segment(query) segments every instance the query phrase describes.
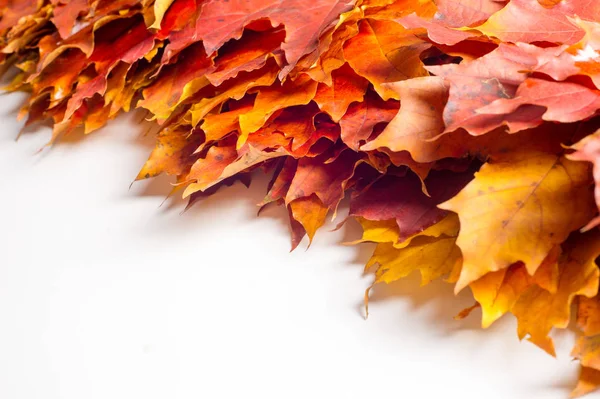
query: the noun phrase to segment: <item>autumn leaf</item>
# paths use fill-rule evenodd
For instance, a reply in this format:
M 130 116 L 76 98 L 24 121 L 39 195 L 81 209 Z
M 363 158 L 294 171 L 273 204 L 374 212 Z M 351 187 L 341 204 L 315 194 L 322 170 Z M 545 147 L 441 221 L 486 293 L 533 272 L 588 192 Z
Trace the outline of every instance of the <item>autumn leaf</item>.
M 487 35 L 495 37 L 505 42 L 520 42 L 531 43 L 544 41 L 565 44 L 573 44 L 580 40 L 584 34 L 583 30 L 569 20 L 570 15 L 557 8 L 546 8 L 539 4 L 538 0 L 511 0 L 505 7 L 489 17 L 485 23 L 475 28 Z
M 71 36 L 76 21 L 80 14 L 88 11 L 88 0 L 73 0 L 71 1 L 58 2 L 54 10 L 54 14 L 52 21 L 56 26 L 61 37 L 65 39 Z
M 199 86 L 208 88 L 207 92 L 200 101 L 194 103 L 190 108 L 188 112 L 193 126 L 197 126 L 211 111 L 222 105 L 229 100 L 241 100 L 252 88 L 263 86 L 270 86 L 276 80 L 277 70 L 273 64 L 267 63 L 264 68 L 251 72 L 241 73 L 238 79 L 226 82 L 216 90 L 214 88 L 201 85 Z M 192 90 L 196 91 L 197 87 Z
M 430 162 L 450 156 L 461 156 L 462 152 L 460 148 L 463 144 L 459 141 L 454 141 L 455 145 L 449 140 L 437 141 L 433 140 L 443 133 L 445 127 L 442 115 L 448 96 L 448 88 L 445 84 L 443 78 L 435 77 L 423 77 L 390 84 L 385 87 L 393 91 L 403 100 L 400 111 L 379 136 L 360 148 L 365 151 L 373 150 L 384 146 L 394 152 L 408 151 L 416 162 Z
M 154 15 L 155 19 L 153 23 L 149 28 L 160 29 L 162 21 L 169 8 L 175 0 L 155 0 L 154 5 Z
M 504 2 L 493 0 L 437 0 L 436 4 L 438 8 L 436 18 L 443 21 L 448 26 L 457 28 L 474 25 L 479 22 L 483 22 L 492 15 L 499 11 L 505 6 Z
M 229 44 L 225 50 L 217 57 L 214 71 L 206 71 L 206 79 L 214 86 L 218 86 L 228 79 L 234 78 L 241 72 L 249 72 L 263 67 L 266 63 L 268 59 L 272 57 L 277 60 L 278 65 L 283 63 L 280 51 L 280 47 L 285 38 L 285 31 L 281 29 L 275 29 L 264 32 L 247 32 L 241 39 Z
M 313 51 L 317 47 L 319 36 L 329 27 L 336 22 L 340 14 L 352 8 L 353 2 L 349 0 L 320 0 L 316 1 L 282 0 L 249 1 L 237 0 L 211 2 L 203 5 L 196 20 L 185 29 L 173 35 L 173 39 L 169 46 L 176 49 L 182 49 L 201 39 L 208 55 L 211 54 L 225 44 L 228 40 L 239 38 L 242 34 L 244 27 L 252 22 L 265 18 L 270 19 L 272 26 L 283 25 L 286 29 L 286 41 L 282 46 L 288 65 L 282 68 L 279 78 L 284 78 L 299 60 L 303 56 Z
M 581 367 L 580 373 L 577 385 L 571 393 L 570 397 L 575 398 L 579 397 L 591 392 L 595 391 L 600 385 L 600 371 L 593 368 L 587 367 Z
M 302 227 L 309 238 L 311 243 L 317 230 L 324 225 L 328 211 L 328 209 L 319 199 L 315 194 L 310 195 L 312 196 L 295 199 L 289 205 L 291 215 L 292 219 L 298 222 Z M 305 233 L 296 233 L 295 237 L 292 238 L 293 243 L 293 250 L 298 244 Z
M 150 86 L 144 89 L 143 93 L 144 99 L 138 102 L 138 107 L 143 107 L 149 110 L 158 119 L 166 119 L 171 115 L 172 111 L 181 100 L 185 93 L 191 93 L 194 82 L 203 81 L 208 84 L 205 75 L 215 69 L 214 63 L 212 59 L 206 55 L 202 46 L 193 46 L 183 52 L 179 56 L 179 62 L 175 64 L 165 66 L 158 76 Z M 195 87 L 199 87 L 198 82 Z
M 393 92 L 384 88 L 381 84 L 428 75 L 419 57 L 430 45 L 415 36 L 413 32 L 404 28 L 396 22 L 371 20 L 366 19 L 359 24 L 359 34 L 347 41 L 344 47 L 344 57 L 357 74 L 370 81 L 379 95 L 384 99 L 397 98 Z
M 548 255 L 536 270 L 532 277 L 522 262 L 518 262 L 507 268 L 488 273 L 479 279 L 469 284 L 475 298 L 482 309 L 482 327 L 486 328 L 506 313 L 511 311 L 521 296 L 531 287 L 537 284 L 541 288 L 553 294 L 557 291 L 559 272 L 557 262 L 561 252 L 560 247 L 556 246 L 549 251 Z
M 395 20 L 408 29 L 413 29 L 424 28 L 427 32 L 428 38 L 435 43 L 439 44 L 452 46 L 477 34 L 466 31 L 453 29 L 445 25 L 444 24 L 443 20 L 427 20 L 415 14 L 412 14 L 405 17 Z
M 278 201 L 283 202 L 284 199 L 288 191 L 297 168 L 297 161 L 292 157 L 287 157 L 280 163 L 278 168 L 274 171 L 273 177 L 269 185 L 267 194 L 263 200 L 257 205 L 263 207 L 271 203 Z
M 373 133 L 377 125 L 388 123 L 396 116 L 399 108 L 399 103 L 394 100 L 382 101 L 378 95 L 368 92 L 363 101 L 350 104 L 347 111 L 339 122 L 341 130 L 341 140 L 350 148 L 357 151 L 362 143 L 368 140 Z
M 323 83 L 319 84 L 313 100 L 319 105 L 320 109 L 330 115 L 334 122 L 339 122 L 346 112 L 352 102 L 362 103 L 368 85 L 368 81 L 359 77 L 346 63 L 342 67 L 332 72 L 332 82 L 331 87 Z
M 181 175 L 189 171 L 189 169 L 194 163 L 198 156 L 194 154 L 203 139 L 201 132 L 196 132 L 191 134 L 187 131 L 179 129 L 167 129 L 159 134 L 157 146 L 150 155 L 150 157 L 138 175 L 138 180 L 157 176 L 162 173 L 166 173 L 170 175 Z
M 366 265 L 366 269 L 376 266 L 374 283 L 365 293 L 366 310 L 368 315 L 368 307 L 369 293 L 373 286 L 379 283 L 391 283 L 407 276 L 417 269 L 421 274 L 421 285 L 425 285 L 437 278 L 450 274 L 461 262 L 460 250 L 456 245 L 456 235 L 459 229 L 459 224 L 456 215 L 452 215 L 439 223 L 444 226 L 434 235 L 428 235 L 428 229 L 414 236 L 407 245 L 397 249 L 391 242 L 378 243 L 373 255 Z
M 15 26 L 22 17 L 26 17 L 35 14 L 39 7 L 39 0 L 3 0 L 0 4 L 0 32 L 4 33 L 11 28 Z
M 558 259 L 559 274 L 556 292 L 552 293 L 538 286 L 532 286 L 523 294 L 519 298 L 512 310 L 518 321 L 518 334 L 521 339 L 528 335 L 531 341 L 549 353 L 555 356 L 553 341 L 547 336 L 552 328 L 566 328 L 570 319 L 570 310 L 573 299 L 579 295 L 590 298 L 597 294 L 600 273 L 595 261 L 600 253 L 600 235 L 596 232 L 592 232 L 580 237 L 576 235 L 563 245 L 563 255 Z
M 386 176 L 374 182 L 365 190 L 350 200 L 350 216 L 356 216 L 373 221 L 383 221 L 395 219 L 399 229 L 399 240 L 402 242 L 434 225 L 444 219 L 448 213 L 437 207 L 438 204 L 453 196 L 458 192 L 472 179 L 473 171 L 469 170 L 462 173 L 457 173 L 445 171 L 433 172 L 424 182 L 427 192 L 425 193 L 421 180 L 414 174 L 399 177 L 393 176 Z
M 197 160 L 192 166 L 189 172 L 185 178 L 188 181 L 193 182 L 187 187 L 183 197 L 187 197 L 197 191 L 201 191 L 205 187 L 209 187 L 214 182 L 218 180 L 227 166 L 234 162 L 237 158 L 237 152 L 235 148 L 235 144 L 231 139 L 226 142 L 212 146 L 207 150 L 205 156 Z
M 513 99 L 497 99 L 490 104 L 477 110 L 481 114 L 489 114 L 502 115 L 511 114 L 523 105 L 534 105 L 547 108 L 540 118 L 547 121 L 568 123 L 583 120 L 593 116 L 600 107 L 600 91 L 588 89 L 584 86 L 567 82 L 552 82 L 540 79 L 529 78 L 520 84 Z
M 460 259 L 460 249 L 455 245 L 456 237 L 448 236 L 432 237 L 414 237 L 409 245 L 403 248 L 397 249 L 391 244 L 379 244 L 376 249 L 371 260 L 367 263 L 367 267 L 376 264 L 380 265 L 376 273 L 375 283 L 390 283 L 408 275 L 414 270 L 420 270 L 422 277 L 422 286 L 433 280 L 450 273 Z
M 381 243 L 389 243 L 396 244 L 400 239 L 400 231 L 396 219 L 382 220 L 371 220 L 361 217 L 355 217 L 356 221 L 361 225 L 363 231 L 362 238 L 348 243 L 349 244 L 357 244 L 366 242 Z
M 575 144 L 572 148 L 577 151 L 568 155 L 568 159 L 579 161 L 585 161 L 593 163 L 593 174 L 596 182 L 595 195 L 596 203 L 600 210 L 600 131 L 598 131 L 592 135 L 588 136 L 579 142 Z M 600 225 L 600 216 L 598 216 L 589 222 L 585 229 L 588 230 Z
M 292 106 L 308 104 L 316 95 L 317 87 L 317 83 L 306 77 L 302 77 L 294 81 L 287 81 L 282 84 L 272 86 L 261 91 L 257 94 L 253 109 L 249 112 L 240 116 L 239 119 L 242 136 L 238 145 L 242 145 L 245 136 L 256 131 L 267 122 L 268 118 L 274 114 L 277 110 Z
M 456 243 L 461 249 L 464 259 L 461 275 L 456 287 L 457 292 L 486 273 L 504 269 L 517 262 L 523 262 L 529 274 L 533 274 L 554 246 L 564 241 L 570 233 L 586 224 L 594 214 L 589 191 L 589 168 L 585 163 L 573 162 L 560 155 L 537 152 L 515 151 L 503 157 L 498 157 L 495 162 L 484 165 L 469 185 L 455 197 L 439 206 L 440 208 L 457 212 L 462 226 Z
M 308 56 L 302 59 L 312 61 L 306 72 L 313 80 L 324 83 L 331 87 L 332 81 L 332 72 L 342 66 L 346 61 L 344 56 L 343 49 L 346 42 L 351 38 L 357 35 L 359 30 L 358 24 L 364 14 L 360 8 L 353 8 L 353 9 L 341 15 L 337 25 L 331 32 L 331 36 L 326 35 L 325 40 L 321 37 L 320 44 L 323 48 L 316 60 Z
M 290 203 L 294 200 L 315 194 L 328 209 L 336 210 L 337 206 L 344 196 L 345 186 L 347 182 L 352 176 L 358 160 L 357 155 L 351 151 L 345 151 L 332 162 L 326 163 L 327 159 L 323 156 L 312 158 L 304 158 L 299 161 L 296 172 L 291 182 L 290 187 L 285 198 L 286 203 Z
M 514 98 L 520 86 L 527 78 L 527 71 L 534 71 L 539 68 L 546 67 L 539 72 L 548 72 L 548 63 L 544 61 L 557 55 L 554 50 L 542 51 L 532 54 L 528 54 L 529 47 L 506 45 L 500 45 L 496 50 L 479 58 L 458 64 L 452 64 L 427 67 L 429 71 L 444 78 L 450 84 L 449 97 L 444 110 L 443 119 L 446 133 L 462 128 L 474 135 L 483 134 L 505 124 L 512 133 L 537 126 L 543 121 L 542 117 L 544 110 L 541 105 L 535 103 L 520 107 L 515 107 L 515 111 L 507 114 L 493 114 L 480 110 L 496 100 Z

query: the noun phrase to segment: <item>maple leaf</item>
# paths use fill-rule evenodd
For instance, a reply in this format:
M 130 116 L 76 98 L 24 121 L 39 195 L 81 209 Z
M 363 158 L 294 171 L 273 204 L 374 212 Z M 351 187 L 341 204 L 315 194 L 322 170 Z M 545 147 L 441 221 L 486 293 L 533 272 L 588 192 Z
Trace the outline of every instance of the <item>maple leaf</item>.
M 68 38 L 72 33 L 76 21 L 80 14 L 81 14 L 88 10 L 88 0 L 78 0 L 66 1 L 54 0 L 53 3 L 56 4 L 56 8 L 54 9 L 52 21 L 56 26 L 59 33 L 62 38 Z
M 426 236 L 416 237 L 406 247 L 398 249 L 391 244 L 379 244 L 375 250 L 373 256 L 367 264 L 367 268 L 377 263 L 380 265 L 376 273 L 375 283 L 385 282 L 390 283 L 406 276 L 416 269 L 420 270 L 422 275 L 422 286 L 444 275 L 450 273 L 460 259 L 460 250 L 455 244 L 456 238 L 450 231 L 449 236 L 435 237 L 431 238 Z
M 511 0 L 505 7 L 489 17 L 485 23 L 475 28 L 489 36 L 493 36 L 505 42 L 524 42 L 528 43 L 544 41 L 565 44 L 572 44 L 581 40 L 584 34 L 582 29 L 569 20 L 568 16 L 573 16 L 558 8 L 546 8 L 539 4 L 538 0 Z
M 274 173 L 265 197 L 258 205 L 262 207 L 277 201 L 283 202 L 291 184 L 291 182 L 296 172 L 298 162 L 292 157 L 286 157 L 285 159 L 279 166 Z
M 384 101 L 378 96 L 370 92 L 366 94 L 364 101 L 354 103 L 349 106 L 347 111 L 339 122 L 341 130 L 341 140 L 353 150 L 358 151 L 362 143 L 368 140 L 373 133 L 377 125 L 388 123 L 394 118 L 398 111 L 400 102 L 393 100 Z
M 370 81 L 379 95 L 385 99 L 396 98 L 395 93 L 385 89 L 381 84 L 427 75 L 422 62 L 419 57 L 422 52 L 429 48 L 431 45 L 416 37 L 413 32 L 404 28 L 398 23 L 391 21 L 382 21 L 365 19 L 359 25 L 359 31 L 357 35 L 346 42 L 344 46 L 344 57 L 356 73 Z
M 274 85 L 259 91 L 256 97 L 253 109 L 249 112 L 239 116 L 240 128 L 243 135 L 239 142 L 243 144 L 245 135 L 255 132 L 262 127 L 275 112 L 281 109 L 294 106 L 307 104 L 315 97 L 318 86 L 316 82 L 307 77 L 301 77 L 294 81 L 289 80 L 279 85 Z
M 169 48 L 174 49 L 182 49 L 193 43 L 201 40 L 209 55 L 229 40 L 241 37 L 244 27 L 252 22 L 265 18 L 269 18 L 273 27 L 282 24 L 286 30 L 286 40 L 282 47 L 286 55 L 287 65 L 281 69 L 280 78 L 285 77 L 301 57 L 315 50 L 321 33 L 337 21 L 340 14 L 351 9 L 354 1 L 348 0 L 320 0 L 316 1 L 298 0 L 267 0 L 261 1 L 229 0 L 227 1 L 215 1 L 203 4 L 196 20 L 182 31 L 174 33 Z
M 596 182 L 595 195 L 596 203 L 600 210 L 600 130 L 592 135 L 586 137 L 582 140 L 571 147 L 577 151 L 566 156 L 570 159 L 580 161 L 587 161 L 593 163 L 593 174 Z M 589 222 L 585 229 L 588 230 L 599 225 L 600 225 L 600 215 Z
M 442 220 L 448 214 L 445 210 L 438 209 L 437 205 L 452 197 L 464 187 L 473 178 L 473 171 L 469 170 L 463 173 L 445 172 L 447 171 L 434 172 L 424 181 L 428 194 L 424 192 L 421 180 L 415 174 L 408 174 L 404 176 L 386 176 L 376 181 L 354 198 L 351 199 L 350 208 L 350 215 L 374 221 L 396 220 L 399 228 L 399 240 L 404 241 Z
M 285 30 L 278 28 L 261 32 L 248 32 L 243 35 L 241 39 L 229 44 L 224 48 L 219 51 L 222 52 L 215 61 L 215 70 L 205 72 L 207 80 L 214 86 L 218 86 L 228 79 L 234 78 L 241 72 L 247 72 L 262 68 L 270 57 L 274 57 L 279 64 L 283 64 L 282 56 L 280 53 L 280 47 L 285 38 Z
M 600 365 L 598 349 L 598 345 L 600 334 L 600 322 L 599 318 L 600 304 L 598 296 L 591 298 L 583 296 L 579 298 L 577 309 L 577 324 L 581 333 L 572 351 L 571 355 L 579 359 L 581 363 L 581 369 L 578 384 L 570 396 L 577 397 L 594 390 L 600 385 L 600 371 L 598 368 Z
M 160 29 L 162 21 L 169 8 L 175 0 L 155 0 L 154 5 L 154 15 L 155 19 L 153 23 L 149 28 Z
M 498 100 L 509 100 L 519 96 L 519 89 L 526 91 L 527 83 L 521 88 L 528 78 L 528 72 L 540 72 L 564 79 L 568 76 L 577 72 L 571 68 L 557 71 L 553 66 L 557 58 L 564 49 L 542 49 L 524 44 L 512 45 L 501 44 L 496 50 L 479 58 L 457 64 L 426 67 L 430 72 L 443 77 L 450 84 L 449 95 L 444 111 L 445 133 L 462 128 L 475 135 L 486 133 L 504 124 L 513 132 L 537 126 L 543 121 L 544 110 L 542 104 L 532 101 L 521 107 L 514 107 L 512 112 L 503 114 L 486 107 Z M 554 83 L 545 81 L 548 85 Z
M 178 62 L 174 64 L 165 66 L 158 76 L 150 86 L 144 89 L 143 93 L 144 99 L 138 102 L 137 106 L 146 108 L 158 119 L 166 119 L 181 100 L 185 93 L 189 93 L 195 80 L 203 79 L 206 83 L 205 75 L 215 69 L 212 59 L 206 55 L 202 46 L 192 46 L 180 54 Z
M 366 265 L 366 270 L 377 265 L 375 281 L 365 292 L 365 299 L 366 311 L 368 316 L 368 307 L 369 293 L 373 286 L 379 283 L 391 283 L 407 276 L 415 270 L 419 270 L 421 274 L 421 285 L 425 285 L 435 279 L 451 273 L 461 263 L 461 255 L 460 250 L 456 245 L 456 236 L 459 229 L 459 224 L 456 215 L 451 215 L 432 226 L 415 235 L 404 245 L 398 247 L 388 242 L 378 243 L 373 255 Z M 384 223 L 383 228 L 387 229 Z
M 444 23 L 439 20 L 427 20 L 415 14 L 411 14 L 407 16 L 396 20 L 398 22 L 408 29 L 413 29 L 422 28 L 426 29 L 428 38 L 435 43 L 439 44 L 452 46 L 473 36 L 477 33 L 466 32 L 468 31 L 457 30 L 447 27 Z
M 305 234 L 308 236 L 311 243 L 317 230 L 325 224 L 328 209 L 319 199 L 316 194 L 309 195 L 311 196 L 295 199 L 289 205 L 291 219 L 300 225 L 293 224 L 292 231 L 293 235 L 292 240 L 292 249 L 296 248 Z
M 557 261 L 560 254 L 560 247 L 556 246 L 549 251 L 548 255 L 536 270 L 533 276 L 529 274 L 524 264 L 519 262 L 507 268 L 488 273 L 479 279 L 468 284 L 482 309 L 482 327 L 486 328 L 506 313 L 511 311 L 518 300 L 525 291 L 536 284 L 550 293 L 556 293 L 558 281 L 558 270 Z
M 511 310 L 518 320 L 518 334 L 521 339 L 528 335 L 530 341 L 555 356 L 553 342 L 547 335 L 553 327 L 566 328 L 569 322 L 571 303 L 576 296 L 594 297 L 598 291 L 598 283 L 600 272 L 594 260 L 600 255 L 600 235 L 596 232 L 591 232 L 581 237 L 576 235 L 563 245 L 563 254 L 558 261 L 558 272 L 556 293 L 549 292 L 541 287 L 534 285 L 521 295 Z
M 342 67 L 332 72 L 332 82 L 331 86 L 321 83 L 318 87 L 313 99 L 319 106 L 321 110 L 329 114 L 334 122 L 339 122 L 346 112 L 352 102 L 362 103 L 368 85 L 368 81 L 359 77 L 346 63 Z
M 230 99 L 240 100 L 253 88 L 263 86 L 267 87 L 273 84 L 276 80 L 277 70 L 272 63 L 268 63 L 262 68 L 251 72 L 241 73 L 239 79 L 231 80 L 220 86 L 218 91 L 211 87 L 208 87 L 207 93 L 204 93 L 200 101 L 196 102 L 190 107 L 189 112 L 193 126 L 197 126 L 212 110 L 221 106 Z
M 341 67 L 345 62 L 343 47 L 347 41 L 358 34 L 358 24 L 364 14 L 360 8 L 354 8 L 346 13 L 342 14 L 338 23 L 331 33 L 331 36 L 327 35 L 325 39 L 321 39 L 320 43 L 323 48 L 318 59 L 312 61 L 305 72 L 313 79 L 331 86 L 332 82 L 331 72 Z
M 475 112 L 483 114 L 511 114 L 524 105 L 534 105 L 547 108 L 540 118 L 544 120 L 567 123 L 583 120 L 593 116 L 600 107 L 600 91 L 588 89 L 587 87 L 578 84 L 566 82 L 553 82 L 541 79 L 527 78 L 517 89 L 514 98 L 506 99 L 501 98 L 484 107 L 480 108 Z
M 200 156 L 194 153 L 203 140 L 202 134 L 198 132 L 191 134 L 186 130 L 180 129 L 166 129 L 159 134 L 157 146 L 152 152 L 149 159 L 139 173 L 137 179 L 139 180 L 157 176 L 163 173 L 176 176 L 186 173 L 194 162 Z
M 582 366 L 580 372 L 577 385 L 571 393 L 570 397 L 573 398 L 579 397 L 591 392 L 595 391 L 600 385 L 600 371 L 593 368 Z
M 244 97 L 238 101 L 227 101 L 228 110 L 220 113 L 214 113 L 206 115 L 201 125 L 202 130 L 206 136 L 206 143 L 212 143 L 222 139 L 232 132 L 239 131 L 239 116 L 248 112 L 253 108 L 253 97 Z
M 398 225 L 395 219 L 385 220 L 378 220 L 374 221 L 361 217 L 355 217 L 356 221 L 361 225 L 363 231 L 361 239 L 350 242 L 347 244 L 357 244 L 366 242 L 381 243 L 389 243 L 396 244 L 400 239 L 400 233 Z
M 302 158 L 298 163 L 297 169 L 285 198 L 286 203 L 290 203 L 294 200 L 315 194 L 325 206 L 329 209 L 335 210 L 342 199 L 344 195 L 345 187 L 348 181 L 353 175 L 358 159 L 357 153 L 347 150 L 339 155 L 336 159 L 331 162 L 327 163 L 326 154 L 315 158 Z
M 0 32 L 5 32 L 16 25 L 19 20 L 23 17 L 26 17 L 35 14 L 39 7 L 39 0 L 2 0 L 0 3 Z
M 496 158 L 495 162 L 484 165 L 471 183 L 455 197 L 439 206 L 458 213 L 462 225 L 457 244 L 461 248 L 464 260 L 460 278 L 456 287 L 457 291 L 489 272 L 504 269 L 517 262 L 523 262 L 529 273 L 533 274 L 554 246 L 564 241 L 570 233 L 586 224 L 594 213 L 589 194 L 589 168 L 583 163 L 569 161 L 562 155 L 540 152 L 529 152 L 520 150 Z
M 436 2 L 438 9 L 436 15 L 436 19 L 442 20 L 446 25 L 457 28 L 474 25 L 484 21 L 492 15 L 499 11 L 505 6 L 504 2 L 495 0 L 437 0 Z
M 460 148 L 463 144 L 459 141 L 453 141 L 459 146 L 458 153 L 451 149 L 458 147 L 445 139 L 443 143 L 430 140 L 436 138 L 443 132 L 445 127 L 442 115 L 448 96 L 448 90 L 443 78 L 435 77 L 422 77 L 386 85 L 389 90 L 395 91 L 402 100 L 400 111 L 379 136 L 360 148 L 365 151 L 373 150 L 384 146 L 394 152 L 408 151 L 416 162 L 429 162 L 450 156 L 461 156 L 462 152 Z

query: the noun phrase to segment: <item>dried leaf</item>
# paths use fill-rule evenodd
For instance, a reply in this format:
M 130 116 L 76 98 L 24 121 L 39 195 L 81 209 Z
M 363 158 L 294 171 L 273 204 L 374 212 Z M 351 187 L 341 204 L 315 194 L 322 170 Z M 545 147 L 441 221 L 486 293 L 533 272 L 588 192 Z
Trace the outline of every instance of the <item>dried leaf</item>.
M 570 161 L 559 155 L 539 152 L 514 151 L 482 167 L 470 184 L 454 198 L 439 206 L 459 214 L 461 229 L 457 242 L 462 251 L 464 261 L 460 277 L 456 287 L 457 292 L 486 273 L 504 269 L 517 262 L 523 262 L 529 274 L 533 274 L 554 246 L 564 241 L 571 232 L 581 227 L 590 219 L 594 212 L 589 195 L 589 168 L 583 163 Z

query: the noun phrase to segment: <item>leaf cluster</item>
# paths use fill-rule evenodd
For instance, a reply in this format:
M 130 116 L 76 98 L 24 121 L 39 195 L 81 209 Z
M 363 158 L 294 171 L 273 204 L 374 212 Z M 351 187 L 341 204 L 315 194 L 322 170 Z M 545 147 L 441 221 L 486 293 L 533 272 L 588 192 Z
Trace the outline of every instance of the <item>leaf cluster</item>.
M 0 62 L 4 70 L 13 67 L 18 71 L 8 90 L 29 90 L 30 98 L 22 113 L 28 124 L 50 119 L 54 127 L 51 143 L 79 128 L 90 134 L 124 111 L 141 108 L 160 128 L 154 150 L 136 178 L 141 181 L 165 173 L 176 178 L 175 192 L 180 192 L 191 204 L 238 180 L 248 184 L 252 172 L 259 168 L 273 176 L 261 205 L 282 204 L 289 212 L 293 249 L 307 235 L 310 241 L 346 196 L 351 204 L 347 216 L 361 223 L 364 235 L 355 242 L 375 242 L 377 247 L 365 268 L 375 270 L 375 284 L 390 283 L 418 270 L 424 284 L 442 277 L 457 289 L 471 289 L 485 328 L 508 312 L 518 319 L 518 333 L 554 356 L 551 329 L 568 327 L 573 303 L 577 306 L 578 341 L 572 353 L 582 364 L 582 374 L 573 395 L 585 394 L 600 385 L 600 307 L 599 285 L 600 226 L 600 2 L 583 0 L 15 0 L 0 0 Z

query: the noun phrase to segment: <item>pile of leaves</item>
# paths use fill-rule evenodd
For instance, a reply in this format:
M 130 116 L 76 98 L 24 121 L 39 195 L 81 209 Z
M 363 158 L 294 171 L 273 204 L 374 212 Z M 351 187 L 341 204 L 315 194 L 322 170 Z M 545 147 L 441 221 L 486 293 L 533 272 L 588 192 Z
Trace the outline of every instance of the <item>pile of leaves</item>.
M 140 181 L 163 173 L 177 177 L 175 189 L 192 203 L 237 180 L 247 183 L 256 168 L 273 175 L 262 205 L 283 204 L 289 212 L 293 248 L 307 235 L 311 239 L 345 197 L 350 198 L 348 216 L 361 224 L 364 235 L 356 242 L 376 242 L 376 249 L 366 267 L 375 271 L 375 284 L 393 282 L 419 269 L 423 284 L 442 277 L 458 290 L 471 289 L 485 328 L 509 311 L 518 319 L 518 333 L 554 356 L 550 330 L 567 328 L 574 307 L 579 336 L 572 355 L 581 362 L 582 372 L 573 396 L 586 393 L 600 385 L 600 310 L 598 257 L 600 253 L 599 185 L 594 196 L 594 182 L 600 178 L 600 1 L 589 0 L 0 0 L 0 64 L 18 71 L 8 89 L 30 91 L 30 98 L 21 115 L 28 117 L 26 125 L 50 119 L 54 126 L 51 143 L 78 128 L 91 133 L 125 110 L 142 109 L 160 127 L 155 148 L 139 174 Z

